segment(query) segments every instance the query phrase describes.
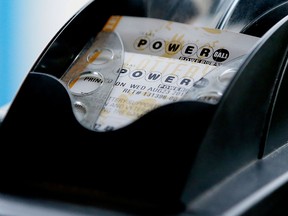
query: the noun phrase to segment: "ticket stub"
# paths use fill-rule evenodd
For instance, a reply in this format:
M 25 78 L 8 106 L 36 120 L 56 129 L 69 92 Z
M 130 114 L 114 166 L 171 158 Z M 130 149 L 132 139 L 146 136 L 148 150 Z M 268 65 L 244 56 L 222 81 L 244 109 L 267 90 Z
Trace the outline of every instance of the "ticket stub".
M 180 100 L 192 86 L 194 82 L 202 77 L 212 69 L 217 66 L 214 66 L 191 62 L 181 61 L 177 59 L 163 57 L 129 52 L 125 52 L 124 65 L 120 72 L 120 74 L 107 102 L 103 109 L 95 126 L 95 130 L 100 131 L 114 130 L 129 124 L 148 112 L 160 106 Z
M 111 16 L 97 37 L 94 43 L 83 52 L 63 76 L 61 80 L 67 84 L 75 100 L 75 112 L 82 123 L 89 128 L 96 131 L 106 131 L 115 130 L 130 124 L 152 110 L 163 105 L 179 101 L 193 85 L 208 73 L 232 60 L 248 53 L 259 38 L 247 35 L 222 30 L 196 27 L 190 25 L 158 19 L 142 17 L 116 16 Z
M 125 52 L 124 59 L 124 64 L 117 81 L 95 125 L 95 130 L 100 131 L 114 130 L 128 125 L 148 112 L 160 106 L 181 100 L 181 99 L 193 85 L 193 84 L 215 68 L 238 57 L 248 53 L 253 45 L 257 42 L 259 38 L 221 30 L 195 27 L 184 24 L 151 18 L 120 16 L 112 16 L 103 29 L 105 31 L 114 31 L 119 34 L 123 43 Z
M 251 48 L 259 39 L 258 37 L 222 30 L 202 27 L 195 27 L 187 24 L 159 19 L 142 17 L 116 16 L 111 16 L 104 28 L 105 31 L 115 31 L 119 33 L 124 45 L 125 51 L 151 55 L 155 55 L 170 58 L 175 58 L 186 61 L 212 65 L 217 66 L 248 53 Z

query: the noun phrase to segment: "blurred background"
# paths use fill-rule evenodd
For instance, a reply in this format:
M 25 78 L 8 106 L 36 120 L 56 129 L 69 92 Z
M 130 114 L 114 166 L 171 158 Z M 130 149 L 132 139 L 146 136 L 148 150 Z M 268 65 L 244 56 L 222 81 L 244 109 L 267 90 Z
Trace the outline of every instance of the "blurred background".
M 65 23 L 76 13 L 83 7 L 91 1 L 89 0 L 8 0 L 0 0 L 0 110 L 5 108 L 14 98 L 21 84 L 32 66 L 46 46 Z

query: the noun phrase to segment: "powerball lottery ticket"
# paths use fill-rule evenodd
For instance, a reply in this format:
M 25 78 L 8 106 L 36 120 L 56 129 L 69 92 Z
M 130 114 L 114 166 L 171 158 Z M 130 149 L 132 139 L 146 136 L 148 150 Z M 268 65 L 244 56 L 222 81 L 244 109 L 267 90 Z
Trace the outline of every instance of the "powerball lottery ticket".
M 252 36 L 222 30 L 196 27 L 186 24 L 151 18 L 122 16 L 111 16 L 104 27 L 102 31 L 114 31 L 119 34 L 123 43 L 125 52 L 123 68 L 119 72 L 120 74 L 110 95 L 95 125 L 95 130 L 100 131 L 104 131 L 115 130 L 130 124 L 150 111 L 166 104 L 179 101 L 185 94 L 193 84 L 215 68 L 223 64 L 250 52 L 252 47 L 260 38 Z

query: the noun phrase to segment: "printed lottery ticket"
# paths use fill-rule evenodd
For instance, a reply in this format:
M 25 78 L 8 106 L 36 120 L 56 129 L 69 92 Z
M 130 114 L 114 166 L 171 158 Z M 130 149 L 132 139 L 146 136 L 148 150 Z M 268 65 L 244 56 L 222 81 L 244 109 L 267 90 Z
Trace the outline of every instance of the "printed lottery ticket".
M 248 53 L 259 38 L 247 35 L 216 29 L 196 27 L 187 24 L 146 17 L 111 16 L 107 21 L 102 30 L 91 45 L 85 48 L 61 79 L 67 86 L 74 97 L 75 114 L 79 121 L 89 128 L 96 131 L 106 131 L 115 130 L 130 124 L 147 113 L 161 106 L 179 101 L 189 90 L 193 85 L 211 71 L 227 63 Z
M 122 16 L 112 16 L 107 22 L 102 31 L 114 31 L 119 34 L 123 43 L 125 52 L 123 68 L 119 71 L 120 75 L 103 109 L 95 126 L 95 130 L 100 131 L 114 130 L 128 125 L 148 112 L 166 104 L 179 101 L 192 86 L 197 81 L 214 68 L 240 56 L 247 54 L 259 38 L 237 33 L 215 29 L 195 27 L 185 24 L 150 18 Z

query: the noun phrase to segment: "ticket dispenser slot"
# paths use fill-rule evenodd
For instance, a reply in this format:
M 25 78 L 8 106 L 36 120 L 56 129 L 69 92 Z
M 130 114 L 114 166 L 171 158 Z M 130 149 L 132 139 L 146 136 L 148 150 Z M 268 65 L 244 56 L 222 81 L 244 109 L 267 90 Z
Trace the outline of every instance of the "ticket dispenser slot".
M 126 127 L 112 132 L 99 133 L 85 129 L 80 125 L 73 115 L 69 98 L 63 86 L 48 76 L 33 73 L 29 76 L 15 102 L 2 125 L 1 136 L 8 138 L 7 132 L 11 130 L 17 121 L 28 122 L 34 127 L 23 127 L 17 137 L 26 142 L 25 146 L 16 142 L 16 138 L 10 137 L 12 145 L 2 146 L 2 151 L 7 153 L 1 159 L 3 163 L 2 170 L 5 175 L 1 180 L 1 190 L 12 192 L 34 195 L 56 199 L 61 199 L 82 203 L 90 203 L 131 212 L 175 213 L 183 211 L 184 207 L 180 199 L 191 164 L 211 119 L 215 109 L 213 105 L 201 103 L 182 102 L 158 109 Z M 200 117 L 197 127 L 182 128 L 183 119 L 195 119 L 195 114 Z M 7 168 L 4 163 L 12 153 L 18 162 L 11 162 Z M 176 145 L 167 145 L 175 135 L 181 142 Z M 187 136 L 191 133 L 193 129 L 193 145 L 188 145 Z M 44 125 L 39 127 L 39 116 Z M 42 117 L 44 111 L 50 111 Z M 137 141 L 137 137 L 141 137 L 141 142 Z M 160 133 L 165 127 L 165 134 Z M 56 125 L 54 121 L 61 119 Z M 130 138 L 133 132 L 134 138 Z M 52 96 L 57 93 L 56 97 Z
M 265 29 L 259 41 L 240 66 L 236 74 L 218 103 L 213 104 L 196 101 L 180 101 L 163 106 L 151 111 L 127 126 L 113 131 L 102 132 L 92 131 L 79 124 L 71 108 L 71 101 L 66 89 L 58 80 L 71 64 L 88 40 L 99 32 L 109 17 L 114 14 L 146 16 L 146 12 L 142 4 L 136 1 L 123 1 L 103 2 L 101 9 L 97 1 L 93 1 L 67 24 L 54 38 L 33 66 L 0 127 L 0 138 L 10 141 L 6 143 L 1 142 L 1 168 L 3 175 L 0 181 L 0 190 L 7 193 L 44 199 L 49 199 L 98 208 L 102 208 L 134 215 L 221 215 L 241 201 L 258 187 L 254 186 L 241 193 L 230 194 L 229 202 L 218 206 L 214 210 L 213 202 L 217 203 L 217 188 L 225 180 L 252 164 L 257 163 L 270 153 L 285 145 L 287 121 L 285 95 L 287 91 L 286 82 L 287 46 L 288 18 L 276 19 L 274 24 Z M 95 23 L 87 28 L 87 21 Z M 243 32 L 253 29 L 252 25 Z M 12 131 L 16 136 L 11 136 Z

